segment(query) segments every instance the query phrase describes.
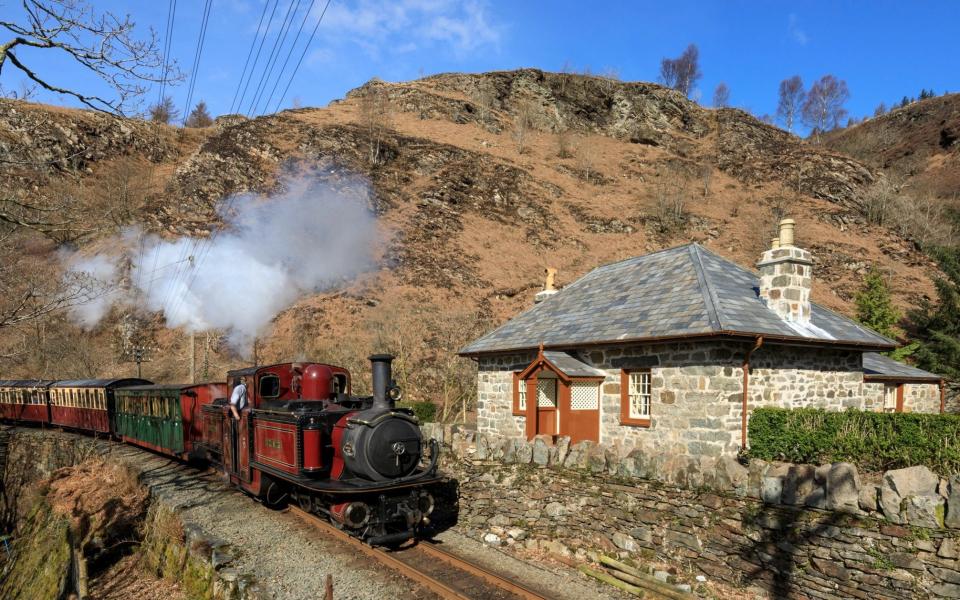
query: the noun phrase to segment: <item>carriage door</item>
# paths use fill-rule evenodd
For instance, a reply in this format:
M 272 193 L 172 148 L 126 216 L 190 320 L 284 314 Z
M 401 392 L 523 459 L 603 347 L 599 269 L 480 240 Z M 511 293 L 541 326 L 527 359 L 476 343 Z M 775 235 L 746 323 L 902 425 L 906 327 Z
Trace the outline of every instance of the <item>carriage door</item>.
M 537 410 L 536 435 L 557 435 L 558 431 L 558 381 L 555 374 L 546 370 L 542 370 L 537 375 L 536 412 Z

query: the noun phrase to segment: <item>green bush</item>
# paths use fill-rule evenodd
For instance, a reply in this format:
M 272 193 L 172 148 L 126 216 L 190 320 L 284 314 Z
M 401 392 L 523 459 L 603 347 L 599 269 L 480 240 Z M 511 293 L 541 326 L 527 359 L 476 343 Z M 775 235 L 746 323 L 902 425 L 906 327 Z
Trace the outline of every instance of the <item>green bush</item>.
M 420 401 L 422 402 L 403 403 L 399 403 L 396 405 L 400 408 L 408 408 L 412 410 L 421 423 L 435 422 L 437 410 L 437 405 L 432 402 L 426 401 Z
M 960 414 L 881 413 L 852 410 L 841 412 L 810 408 L 795 409 L 765 408 L 752 411 L 749 426 L 749 456 L 765 460 L 820 464 L 834 462 L 850 462 L 867 471 L 881 471 L 919 465 L 923 465 L 942 475 L 960 474 Z

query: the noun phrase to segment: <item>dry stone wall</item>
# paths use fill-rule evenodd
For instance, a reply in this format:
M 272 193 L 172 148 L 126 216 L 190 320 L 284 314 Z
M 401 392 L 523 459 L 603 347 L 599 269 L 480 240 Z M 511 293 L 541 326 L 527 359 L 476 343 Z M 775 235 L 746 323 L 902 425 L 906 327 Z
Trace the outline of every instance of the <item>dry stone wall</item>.
M 658 449 L 677 455 L 717 457 L 722 455 L 735 456 L 740 447 L 743 382 L 742 362 L 750 344 L 733 342 L 701 342 L 694 342 L 591 349 L 577 354 L 580 360 L 607 373 L 601 387 L 600 442 L 625 448 Z M 788 408 L 814 407 L 836 410 L 852 408 L 876 410 L 882 407 L 883 389 L 863 381 L 862 353 L 855 351 L 789 347 L 770 344 L 762 347 L 752 354 L 749 384 L 749 405 L 751 409 L 763 406 Z M 478 432 L 520 437 L 524 432 L 524 417 L 512 415 L 513 391 L 513 374 L 527 367 L 536 355 L 531 353 L 480 358 L 478 377 Z M 620 424 L 621 369 L 649 368 L 652 376 L 651 424 L 648 428 Z M 913 412 L 938 412 L 939 406 L 938 387 L 932 384 L 906 386 L 905 407 Z
M 852 464 L 790 465 L 754 461 L 745 466 L 730 457 L 698 458 L 632 451 L 623 456 L 616 448 L 583 442 L 572 446 L 562 437 L 554 446 L 539 438 L 531 442 L 427 424 L 425 434 L 446 440 L 445 471 L 460 482 L 460 525 L 488 543 L 547 552 L 579 561 L 591 560 L 597 552 L 683 564 L 688 571 L 737 585 L 760 586 L 775 598 L 960 598 L 960 477 L 942 478 L 921 467 L 886 472 L 878 483 L 866 483 Z

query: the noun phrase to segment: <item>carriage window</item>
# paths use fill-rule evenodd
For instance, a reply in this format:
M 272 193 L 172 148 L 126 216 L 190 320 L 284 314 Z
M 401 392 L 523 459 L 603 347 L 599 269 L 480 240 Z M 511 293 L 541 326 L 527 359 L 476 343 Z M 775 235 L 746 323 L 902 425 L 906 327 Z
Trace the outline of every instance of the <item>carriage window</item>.
M 261 377 L 259 381 L 259 396 L 262 398 L 275 398 L 279 396 L 280 388 L 280 381 L 278 375 L 268 374 Z
M 347 393 L 347 376 L 339 373 L 334 375 L 333 383 L 334 387 L 334 394 Z

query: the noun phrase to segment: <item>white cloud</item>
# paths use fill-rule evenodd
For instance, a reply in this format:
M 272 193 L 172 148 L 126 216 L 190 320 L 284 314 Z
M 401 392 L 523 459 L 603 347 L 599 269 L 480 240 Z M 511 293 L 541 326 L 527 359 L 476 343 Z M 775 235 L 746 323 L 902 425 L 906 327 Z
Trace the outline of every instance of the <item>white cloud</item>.
M 457 56 L 483 48 L 498 48 L 502 29 L 490 19 L 486 4 L 478 0 L 356 0 L 352 2 L 333 2 L 323 20 L 322 28 L 327 39 L 351 42 L 375 58 L 400 50 L 407 52 L 433 47 L 445 48 Z
M 802 46 L 807 44 L 809 40 L 807 33 L 800 27 L 799 19 L 796 14 L 790 13 L 788 20 L 788 32 L 791 38 L 797 43 Z

